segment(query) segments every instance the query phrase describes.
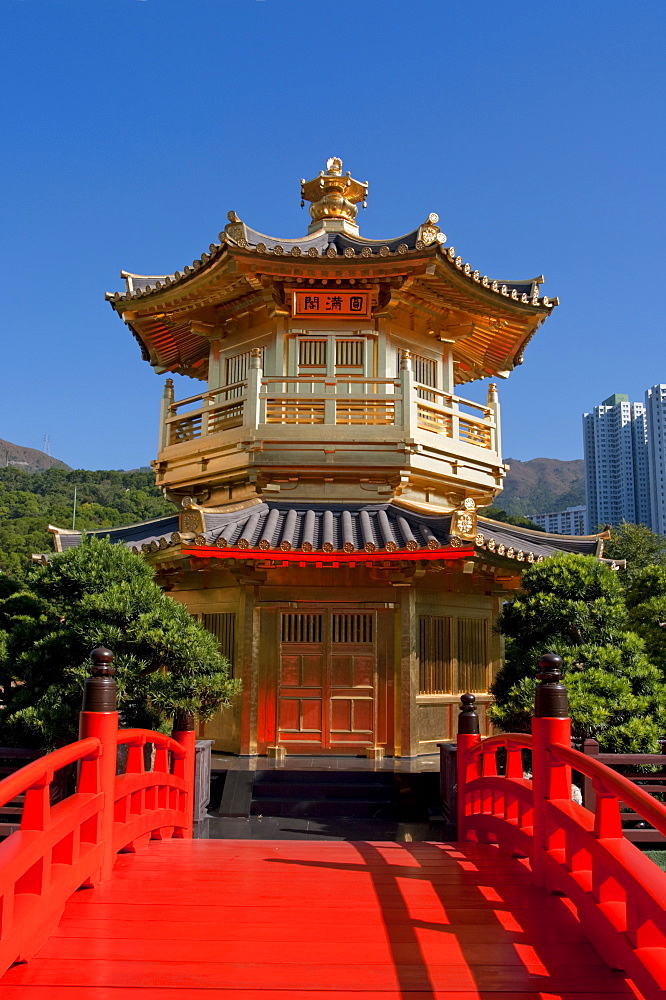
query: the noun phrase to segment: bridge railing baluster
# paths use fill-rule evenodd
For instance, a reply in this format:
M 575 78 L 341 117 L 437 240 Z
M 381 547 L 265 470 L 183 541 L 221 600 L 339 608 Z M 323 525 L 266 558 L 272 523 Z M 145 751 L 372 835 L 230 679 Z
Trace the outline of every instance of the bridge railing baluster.
M 100 646 L 91 652 L 92 671 L 85 685 L 82 710 L 79 717 L 80 740 L 33 761 L 0 782 L 0 807 L 18 796 L 25 795 L 20 828 L 0 844 L 0 976 L 14 962 L 29 959 L 55 929 L 66 900 L 78 888 L 93 885 L 110 876 L 118 850 L 134 850 L 150 838 L 191 837 L 194 791 L 195 735 L 193 717 L 180 718 L 174 738 L 147 730 L 119 730 L 112 652 Z M 77 791 L 52 805 L 50 792 L 55 772 L 74 764 L 78 765 Z M 117 774 L 117 747 L 128 745 L 125 773 Z M 151 767 L 146 767 L 144 753 L 147 744 L 155 748 Z
M 666 984 L 666 875 L 623 836 L 620 807 L 622 802 L 666 837 L 666 806 L 640 787 L 594 758 L 571 748 L 566 690 L 560 679 L 561 658 L 549 653 L 540 659 L 531 735 L 505 734 L 481 740 L 474 722 L 473 695 L 463 695 L 457 750 L 458 837 L 462 840 L 493 841 L 511 853 L 528 857 L 535 882 L 552 892 L 568 896 L 575 905 L 582 928 L 609 966 L 625 970 L 648 1000 L 663 1000 Z M 572 800 L 572 770 L 580 773 L 594 791 L 594 813 Z M 522 752 L 531 749 L 532 780 L 523 775 Z M 503 774 L 497 774 L 496 755 L 501 748 L 507 753 Z

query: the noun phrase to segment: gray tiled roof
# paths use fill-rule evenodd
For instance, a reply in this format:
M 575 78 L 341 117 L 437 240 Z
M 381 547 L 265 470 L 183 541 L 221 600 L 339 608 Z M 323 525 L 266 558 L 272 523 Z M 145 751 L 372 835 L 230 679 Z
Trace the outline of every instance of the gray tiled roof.
M 342 504 L 330 505 L 284 504 L 270 501 L 234 514 L 206 513 L 205 543 L 222 547 L 258 548 L 265 551 L 299 549 L 306 551 L 336 551 L 357 552 L 435 549 L 449 544 L 450 517 L 443 515 L 430 516 L 412 513 L 390 504 Z
M 229 247 L 237 247 L 275 256 L 324 256 L 358 258 L 367 256 L 394 257 L 427 249 L 420 238 L 422 226 L 402 236 L 386 240 L 370 240 L 360 236 L 320 230 L 301 238 L 275 238 L 256 231 L 239 221 L 220 234 L 220 243 L 211 244 L 208 251 L 181 271 L 163 275 L 140 275 L 121 272 L 126 281 L 126 293 L 107 293 L 107 298 L 114 302 L 147 294 L 185 281 L 220 258 Z M 470 281 L 483 284 L 486 289 L 530 305 L 550 308 L 558 303 L 558 299 L 539 298 L 539 285 L 542 278 L 524 280 L 490 279 L 464 263 L 453 247 L 445 247 L 438 241 L 434 246 L 449 265 L 462 272 Z
M 179 533 L 179 517 L 175 515 L 121 528 L 100 530 L 90 533 L 141 551 L 163 549 L 178 543 L 248 552 L 281 553 L 293 550 L 306 552 L 389 553 L 434 551 L 451 545 L 450 515 L 418 512 L 390 502 L 370 504 L 304 504 L 267 501 L 232 511 L 202 510 L 205 528 L 201 534 L 184 536 Z M 597 536 L 570 537 L 546 534 L 479 517 L 476 550 L 486 550 L 500 556 L 522 552 L 537 559 L 561 552 L 595 555 L 598 549 Z M 81 534 L 54 528 L 63 549 L 79 544 Z
M 495 542 L 495 552 L 500 545 L 517 550 L 530 551 L 536 556 L 548 556 L 564 552 L 586 555 L 596 555 L 598 547 L 598 536 L 567 536 L 540 532 L 480 517 L 477 523 L 477 532 L 485 539 L 484 548 L 492 538 Z

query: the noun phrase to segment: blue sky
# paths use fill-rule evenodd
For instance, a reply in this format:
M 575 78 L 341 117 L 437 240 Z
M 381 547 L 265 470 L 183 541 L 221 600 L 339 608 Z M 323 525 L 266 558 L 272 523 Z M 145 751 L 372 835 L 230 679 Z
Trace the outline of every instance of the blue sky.
M 300 0 L 2 0 L 3 37 L 0 182 L 3 361 L 0 379 L 0 437 L 38 449 L 48 433 L 52 454 L 77 467 L 133 468 L 155 457 L 162 381 L 140 357 L 138 345 L 104 300 L 104 292 L 123 287 L 117 272 L 164 273 L 183 268 L 215 241 L 232 207 L 252 227 L 279 236 L 304 235 L 309 217 L 299 206 L 299 180 L 316 175 L 330 155 L 340 155 L 355 178 L 370 181 L 369 209 L 360 216 L 361 232 L 371 238 L 391 237 L 413 229 L 433 210 L 449 240 L 474 267 L 494 277 L 519 279 L 545 273 L 544 293 L 562 302 L 526 350 L 525 363 L 500 385 L 505 457 L 581 457 L 580 414 L 616 391 L 640 401 L 647 386 L 666 381 L 662 298 L 665 224 L 663 195 L 666 11 L 663 0 L 546 3 L 431 0 L 359 0 L 347 5 Z M 178 396 L 190 395 L 189 383 L 177 378 Z

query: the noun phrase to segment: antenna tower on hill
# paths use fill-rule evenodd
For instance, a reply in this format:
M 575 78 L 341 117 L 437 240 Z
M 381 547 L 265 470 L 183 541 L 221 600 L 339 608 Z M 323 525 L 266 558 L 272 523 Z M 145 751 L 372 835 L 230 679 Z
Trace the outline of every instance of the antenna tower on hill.
M 43 440 L 43 451 L 47 456 L 51 457 L 50 446 L 50 434 L 46 433 Z

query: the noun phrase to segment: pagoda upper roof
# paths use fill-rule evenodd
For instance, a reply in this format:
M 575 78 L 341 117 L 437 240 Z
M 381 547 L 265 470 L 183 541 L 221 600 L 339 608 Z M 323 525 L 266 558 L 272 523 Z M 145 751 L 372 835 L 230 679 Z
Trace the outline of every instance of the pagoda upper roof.
M 456 255 L 454 246 L 444 246 L 447 237 L 441 240 L 435 237 L 443 236 L 436 225 L 437 215 L 433 212 L 427 222 L 406 234 L 394 238 L 373 240 L 358 235 L 322 230 L 297 238 L 272 237 L 255 230 L 236 219 L 219 234 L 219 243 L 210 244 L 208 251 L 183 269 L 172 274 L 143 275 L 120 271 L 126 283 L 125 292 L 106 293 L 106 298 L 113 304 L 134 300 L 192 282 L 197 273 L 208 269 L 231 248 L 248 249 L 262 255 L 298 257 L 302 255 L 310 257 L 346 258 L 345 263 L 356 257 L 373 258 L 401 257 L 409 253 L 419 253 L 430 248 L 437 249 L 442 259 L 492 293 L 531 305 L 550 309 L 559 303 L 558 299 L 538 295 L 543 276 L 525 279 L 494 279 L 483 275 Z M 435 238 L 426 233 L 424 238 L 424 231 L 433 229 Z
M 248 226 L 232 211 L 218 241 L 181 271 L 159 275 L 143 275 L 123 271 L 125 292 L 106 293 L 113 308 L 123 317 L 141 345 L 144 358 L 161 372 L 175 372 L 206 379 L 210 340 L 235 314 L 262 308 L 289 313 L 288 289 L 325 282 L 376 287 L 374 316 L 395 308 L 415 311 L 433 335 L 453 342 L 457 384 L 488 376 L 505 376 L 521 361 L 525 345 L 559 300 L 540 295 L 541 276 L 522 280 L 491 278 L 465 261 L 439 229 L 437 214 L 431 213 L 424 223 L 406 234 L 379 241 L 361 236 L 354 221 L 357 202 L 368 188 L 341 173 L 341 162 L 334 158 L 327 164 L 329 172 L 304 184 L 303 195 L 312 201 L 321 187 L 325 194 L 310 207 L 314 220 L 306 237 L 274 238 Z
M 178 514 L 120 528 L 97 530 L 86 534 L 110 538 L 113 543 L 123 544 L 135 551 L 147 553 L 177 547 L 192 549 L 194 554 L 204 556 L 207 549 L 216 549 L 216 554 L 231 559 L 279 559 L 302 556 L 330 559 L 355 556 L 361 559 L 372 556 L 394 560 L 444 557 L 447 550 L 474 547 L 477 554 L 486 553 L 488 558 L 531 563 L 562 552 L 601 556 L 604 535 L 568 536 L 549 534 L 478 517 L 476 539 L 466 543 L 451 533 L 451 514 L 414 509 L 398 501 L 369 504 L 356 503 L 322 504 L 291 503 L 259 499 L 239 509 L 218 510 L 198 508 L 200 521 L 198 533 L 180 531 Z M 57 552 L 80 544 L 82 532 L 51 527 Z

